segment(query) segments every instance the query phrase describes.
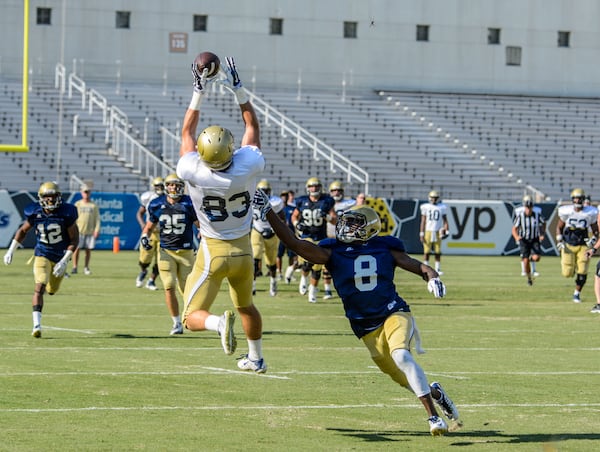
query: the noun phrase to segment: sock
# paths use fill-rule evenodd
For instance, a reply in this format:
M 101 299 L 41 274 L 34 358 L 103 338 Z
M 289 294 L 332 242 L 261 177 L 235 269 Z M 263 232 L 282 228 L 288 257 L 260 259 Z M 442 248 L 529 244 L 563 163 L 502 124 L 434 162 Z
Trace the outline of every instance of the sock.
M 392 352 L 392 358 L 400 370 L 404 373 L 411 388 L 418 398 L 430 393 L 431 391 L 424 372 L 420 366 L 416 363 L 408 350 L 402 349 L 397 349 Z
M 580 295 L 580 291 L 576 290 L 574 290 L 574 295 Z
M 524 261 L 521 261 L 521 267 L 522 273 L 525 273 L 525 265 Z
M 219 325 L 221 320 L 221 316 L 213 315 L 215 314 L 211 314 L 206 318 L 205 323 L 205 329 L 207 330 L 214 331 L 220 333 L 219 329 Z
M 42 313 L 38 311 L 33 311 L 32 315 L 33 319 L 33 325 L 34 327 L 40 325 L 41 325 L 41 321 Z
M 294 267 L 292 266 L 288 266 L 285 272 L 285 278 L 287 279 L 291 279 L 292 276 L 294 271 Z
M 172 316 L 173 325 L 176 326 L 180 325 L 181 323 L 180 317 L 178 316 Z
M 531 272 L 534 273 L 536 272 L 536 263 L 533 261 L 531 261 L 530 264 Z
M 439 272 L 440 268 L 440 262 L 435 262 L 435 268 L 436 272 Z
M 248 345 L 248 358 L 253 361 L 261 360 L 262 356 L 262 339 L 254 340 L 247 339 Z
M 330 291 L 332 290 L 331 285 L 332 284 L 324 284 L 324 290 L 326 291 Z

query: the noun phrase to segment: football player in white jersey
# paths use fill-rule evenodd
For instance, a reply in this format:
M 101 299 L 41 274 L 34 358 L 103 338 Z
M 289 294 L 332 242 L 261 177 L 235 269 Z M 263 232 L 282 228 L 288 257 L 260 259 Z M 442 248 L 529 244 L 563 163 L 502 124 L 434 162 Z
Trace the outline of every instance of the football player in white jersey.
M 141 288 L 144 284 L 144 280 L 147 274 L 148 267 L 153 263 L 150 276 L 146 284 L 146 288 L 150 290 L 157 290 L 155 280 L 158 276 L 159 272 L 158 268 L 159 238 L 158 228 L 156 228 L 150 237 L 151 249 L 146 249 L 142 246 L 139 247 L 139 260 L 140 272 L 136 280 L 136 287 Z M 152 189 L 141 194 L 140 197 L 140 207 L 137 213 L 137 220 L 140 225 L 141 230 L 143 230 L 148 220 L 147 208 L 150 202 L 164 194 L 164 181 L 162 177 L 155 177 L 151 182 Z
M 421 215 L 420 232 L 419 236 L 423 246 L 424 252 L 424 257 L 423 262 L 429 266 L 429 256 L 433 251 L 435 262 L 435 269 L 440 275 L 444 274 L 441 270 L 441 240 L 449 235 L 449 230 L 447 216 L 447 206 L 440 201 L 440 196 L 437 191 L 433 190 L 428 193 L 429 202 L 421 205 L 420 208 Z
M 593 313 L 600 314 L 600 259 L 596 265 L 595 275 L 594 282 L 594 291 L 596 300 L 596 304 L 592 308 L 590 312 Z M 592 246 L 587 252 L 588 259 L 590 258 L 597 252 L 600 247 L 600 241 L 596 241 Z M 597 225 L 600 230 L 600 211 L 597 216 Z M 587 205 L 591 205 L 591 198 L 589 204 Z
M 268 274 L 270 278 L 270 295 L 274 297 L 277 293 L 277 254 L 279 241 L 268 221 L 260 218 L 260 212 L 254 208 L 251 235 L 251 241 L 254 260 L 254 272 L 253 295 L 256 290 L 255 284 L 259 271 L 261 262 L 264 256 Z M 285 218 L 283 210 L 284 204 L 281 197 L 271 195 L 272 191 L 271 185 L 265 178 L 257 183 L 257 189 L 261 189 L 269 196 L 272 209 L 284 220 Z
M 224 279 L 228 279 L 230 297 L 241 318 L 249 349 L 248 353 L 237 362 L 240 369 L 263 373 L 267 370 L 262 353 L 262 318 L 252 299 L 253 261 L 250 237 L 252 217 L 252 199 L 258 176 L 264 171 L 265 163 L 260 147 L 259 122 L 254 109 L 238 75 L 233 58 L 227 58 L 226 80 L 209 80 L 207 68 L 200 74 L 196 64 L 191 64 L 194 78 L 194 93 L 184 117 L 181 138 L 180 159 L 177 165 L 177 175 L 188 183 L 188 190 L 198 217 L 202 238 L 193 269 L 186 281 L 182 322 L 186 328 L 192 331 L 212 330 L 220 334 L 222 346 L 226 354 L 234 354 L 237 345 L 234 330 L 234 313 L 228 310 L 220 317 L 209 312 Z M 228 129 L 215 125 L 207 127 L 195 136 L 200 117 L 200 105 L 205 94 L 207 83 L 218 82 L 234 93 L 240 108 L 245 128 L 240 148 L 234 149 L 234 137 Z
M 584 189 L 574 188 L 570 195 L 573 204 L 560 206 L 558 212 L 559 218 L 556 229 L 556 244 L 561 256 L 561 272 L 563 277 L 570 278 L 575 276 L 575 289 L 573 295 L 573 302 L 581 303 L 580 293 L 587 280 L 589 257 L 587 252 L 588 248 L 596 243 L 598 237 L 597 210 L 594 206 L 583 206 L 585 195 Z M 593 236 L 589 236 L 590 228 Z
M 335 212 L 338 217 L 345 211 L 356 205 L 356 200 L 352 198 L 346 198 L 345 195 L 344 187 L 341 181 L 336 180 L 329 184 L 329 195 L 335 200 L 334 209 Z M 331 299 L 333 296 L 331 275 L 325 267 L 323 271 L 324 294 L 323 299 Z M 328 222 L 327 225 L 327 234 L 328 238 L 335 238 L 335 224 Z

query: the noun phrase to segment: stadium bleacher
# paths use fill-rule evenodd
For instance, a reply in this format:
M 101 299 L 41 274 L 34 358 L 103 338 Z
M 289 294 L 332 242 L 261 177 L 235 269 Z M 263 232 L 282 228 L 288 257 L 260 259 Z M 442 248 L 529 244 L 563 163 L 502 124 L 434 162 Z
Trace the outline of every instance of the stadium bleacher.
M 553 200 L 564 197 L 573 186 L 583 186 L 592 194 L 599 188 L 594 181 L 594 158 L 600 137 L 597 127 L 600 109 L 593 100 L 464 94 L 396 92 L 337 93 L 330 91 L 305 91 L 300 99 L 295 92 L 259 88 L 255 94 L 369 172 L 371 195 L 389 198 L 422 198 L 430 188 L 436 188 L 448 199 L 495 199 L 518 200 L 531 188 Z M 41 83 L 33 86 L 29 112 L 29 143 L 31 150 L 27 153 L 1 153 L 0 188 L 34 190 L 42 180 L 53 179 L 62 184 L 74 173 L 81 179 L 93 180 L 97 191 L 144 191 L 148 182 L 109 154 L 105 140 L 106 126 L 83 108 L 78 97 L 61 96 L 51 83 Z M 167 87 L 159 85 L 121 83 L 117 90 L 114 84 L 90 81 L 86 83 L 126 114 L 131 124 L 129 132 L 157 156 L 162 156 L 160 126 L 177 134 L 190 94 L 190 86 Z M 302 194 L 307 177 L 319 176 L 325 184 L 344 177 L 331 171 L 326 160 L 315 160 L 307 148 L 300 149 L 292 137 L 282 135 L 280 130 L 265 123 L 261 128 L 263 147 L 268 163 L 266 173 L 276 191 L 289 187 Z M 207 96 L 201 116 L 201 126 L 218 123 L 231 129 L 238 140 L 243 131 L 238 108 L 231 96 L 216 90 Z M 20 82 L 3 80 L 0 120 L 0 142 L 18 142 L 20 135 Z M 347 192 L 353 195 L 363 190 L 359 182 L 347 185 Z M 59 127 L 61 131 L 60 160 L 57 155 Z M 72 135 L 75 115 L 77 119 L 77 136 Z M 63 119 L 59 126 L 59 110 Z

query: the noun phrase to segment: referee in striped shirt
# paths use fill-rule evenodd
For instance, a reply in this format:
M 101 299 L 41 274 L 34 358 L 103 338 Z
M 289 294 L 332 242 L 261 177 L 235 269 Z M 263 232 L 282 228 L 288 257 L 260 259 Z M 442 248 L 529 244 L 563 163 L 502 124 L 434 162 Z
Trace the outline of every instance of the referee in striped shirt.
M 515 241 L 519 245 L 523 271 L 527 277 L 527 282 L 530 287 L 533 283 L 533 276 L 537 276 L 535 269 L 535 263 L 539 261 L 541 256 L 541 243 L 544 239 L 545 231 L 545 220 L 539 208 L 534 208 L 532 197 L 528 195 L 523 198 L 523 205 L 515 210 L 512 231 L 512 235 Z

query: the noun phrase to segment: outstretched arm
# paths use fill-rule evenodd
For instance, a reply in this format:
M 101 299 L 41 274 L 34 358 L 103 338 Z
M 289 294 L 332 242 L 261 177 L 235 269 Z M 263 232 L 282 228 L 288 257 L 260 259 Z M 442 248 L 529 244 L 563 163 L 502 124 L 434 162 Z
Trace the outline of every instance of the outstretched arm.
M 208 70 L 206 67 L 200 74 L 196 64 L 192 63 L 191 69 L 193 77 L 193 81 L 194 91 L 189 105 L 184 117 L 181 134 L 181 139 L 180 156 L 196 151 L 196 131 L 199 121 L 200 114 L 199 111 L 203 96 L 204 96 L 208 81 Z
M 299 240 L 285 222 L 272 210 L 269 197 L 266 193 L 259 189 L 257 189 L 254 195 L 253 202 L 253 206 L 259 210 L 262 219 L 267 219 L 276 234 L 287 247 L 302 257 L 315 264 L 327 264 L 331 256 L 331 250 L 324 248 L 305 240 Z

